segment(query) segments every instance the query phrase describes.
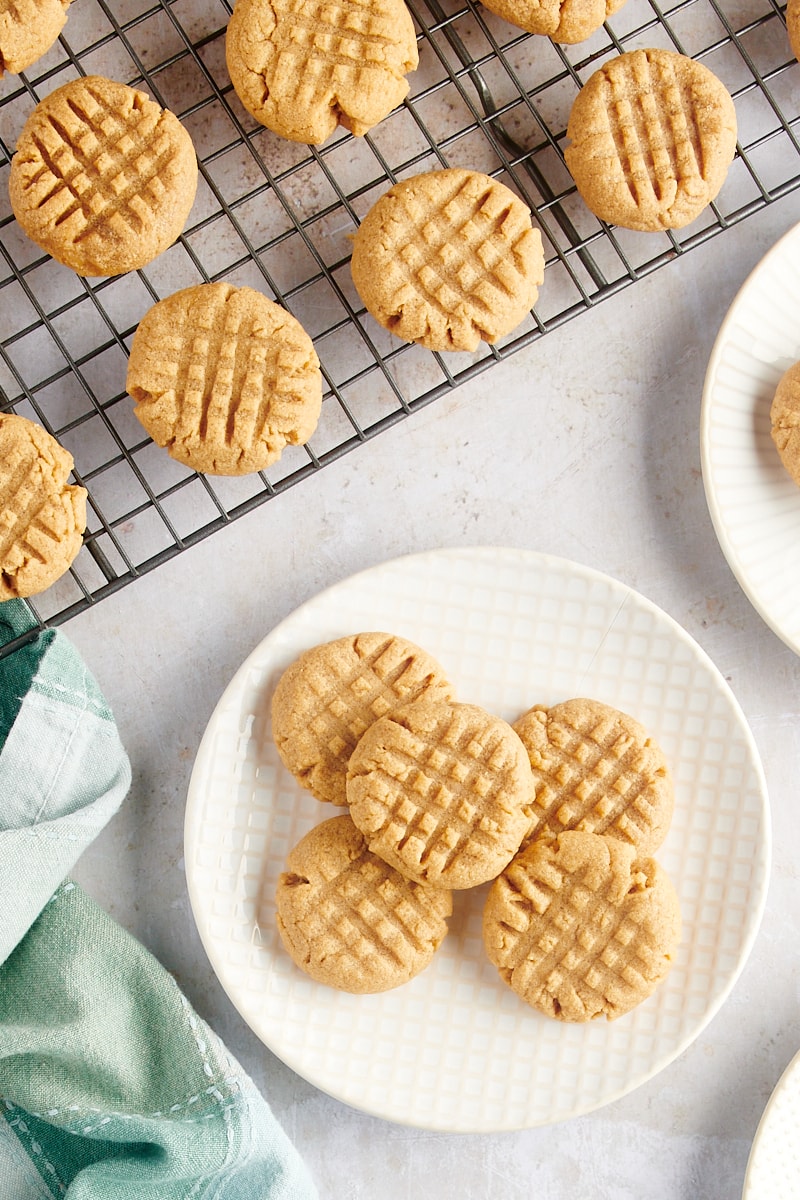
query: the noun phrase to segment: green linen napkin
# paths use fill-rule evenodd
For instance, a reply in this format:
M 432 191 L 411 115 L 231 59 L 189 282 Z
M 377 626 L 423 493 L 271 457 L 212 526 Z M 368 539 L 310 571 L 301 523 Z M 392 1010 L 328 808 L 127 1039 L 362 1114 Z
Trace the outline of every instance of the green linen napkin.
M 119 807 L 130 784 L 130 767 L 109 708 L 75 648 L 61 632 L 47 630 L 0 662 L 0 1200 L 134 1200 L 313 1200 L 317 1193 L 298 1155 L 249 1077 L 196 1013 L 161 964 L 67 877 L 78 856 Z M 0 642 L 7 642 L 31 629 L 30 611 L 21 601 L 0 604 Z

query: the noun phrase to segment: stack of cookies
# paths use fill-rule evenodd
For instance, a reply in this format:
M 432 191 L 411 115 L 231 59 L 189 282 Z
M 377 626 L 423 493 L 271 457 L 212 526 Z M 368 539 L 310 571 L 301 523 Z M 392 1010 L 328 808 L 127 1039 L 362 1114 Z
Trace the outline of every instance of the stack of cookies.
M 441 665 L 419 646 L 389 633 L 362 633 L 310 648 L 285 670 L 271 701 L 273 736 L 283 763 L 318 799 L 349 810 L 313 828 L 291 852 L 277 889 L 277 924 L 283 944 L 296 964 L 315 980 L 352 992 L 382 991 L 403 984 L 428 965 L 446 933 L 453 892 L 491 883 L 484 910 L 484 948 L 503 979 L 529 1005 L 551 1016 L 574 1021 L 620 1016 L 649 995 L 669 969 L 680 934 L 680 916 L 675 888 L 650 856 L 666 835 L 675 801 L 664 755 L 637 721 L 597 701 L 575 699 L 548 709 L 536 705 L 512 725 L 476 705 L 458 701 Z

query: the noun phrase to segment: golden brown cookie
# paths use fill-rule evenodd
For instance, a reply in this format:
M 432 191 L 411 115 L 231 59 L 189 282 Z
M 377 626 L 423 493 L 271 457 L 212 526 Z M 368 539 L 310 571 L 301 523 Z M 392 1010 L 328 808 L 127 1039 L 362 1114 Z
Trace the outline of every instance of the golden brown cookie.
M 56 41 L 66 21 L 67 11 L 71 0 L 0 0 L 0 78 L 5 70 L 15 75 L 32 65 L 51 48 Z
M 540 232 L 532 228 L 529 209 L 503 184 L 479 172 L 456 168 L 424 173 L 397 183 L 370 208 L 354 237 L 351 264 L 353 282 L 369 313 L 384 327 L 402 339 L 436 351 L 476 350 L 482 340 L 492 344 L 513 330 L 532 309 L 544 276 L 544 258 Z
M 421 701 L 401 708 L 375 722 L 360 739 L 351 757 L 347 777 L 347 797 L 353 821 L 364 834 L 370 849 L 410 879 L 452 889 L 470 888 L 495 877 L 515 854 L 530 823 L 531 774 L 524 746 L 508 724 L 477 706 L 439 701 Z
M 86 522 L 86 489 L 65 483 L 73 466 L 72 456 L 45 430 L 34 422 L 14 414 L 0 414 L 0 600 L 30 596 L 42 592 L 66 571 L 80 550 Z
M 482 0 L 484 7 L 518 27 L 535 34 L 548 36 L 557 43 L 572 44 L 585 40 L 603 24 L 606 19 L 621 8 L 625 0 L 540 0 Z
M 613 1020 L 645 1000 L 669 972 L 681 933 L 679 901 L 669 877 L 653 859 L 636 857 L 633 847 L 603 835 L 571 831 L 554 838 L 537 837 L 491 885 L 484 909 L 483 934 L 486 952 L 504 980 L 527 1004 L 547 1015 L 565 1021 L 584 1022 L 603 1015 Z
M 591 76 L 573 103 L 567 129 L 566 162 L 585 204 L 602 220 L 635 230 L 652 231 L 683 227 L 696 218 L 718 194 L 736 150 L 736 115 L 733 101 L 721 81 L 704 65 L 678 53 L 655 48 L 630 51 L 608 61 Z
M 71 81 L 42 99 L 27 119 L 12 160 L 9 187 L 13 213 L 28 236 L 55 259 L 83 276 L 110 276 L 144 266 L 174 242 L 183 229 L 195 197 L 198 169 L 191 138 L 175 116 L 149 99 L 143 92 L 96 75 Z
M 352 993 L 377 993 L 405 984 L 427 967 L 447 932 L 447 920 L 452 911 L 452 895 L 444 889 L 428 887 L 408 880 L 367 849 L 366 842 L 347 814 L 324 821 L 304 836 L 287 857 L 287 870 L 281 875 L 276 892 L 278 929 L 284 946 L 295 963 L 315 981 Z
M 186 288 L 157 303 L 145 314 L 133 338 L 126 381 L 127 390 L 137 403 L 135 414 L 156 443 L 167 448 L 172 457 L 199 472 L 236 476 L 259 470 L 276 461 L 287 444 L 306 444 L 317 426 L 322 404 L 322 377 L 312 340 L 292 315 L 258 291 L 221 282 Z
M 800 0 L 788 0 L 785 15 L 789 40 L 791 49 L 796 59 L 800 60 Z
M 664 754 L 644 727 L 632 717 L 598 701 L 578 698 L 547 708 L 538 705 L 527 712 L 513 726 L 528 751 L 536 794 L 531 807 L 535 835 L 546 829 L 554 834 L 574 829 L 616 837 L 634 846 L 639 854 L 652 854 L 665 839 L 673 815 L 674 795 L 671 776 Z
M 795 483 L 800 487 L 800 362 L 795 362 L 782 376 L 777 386 L 771 405 L 770 414 L 772 439 L 778 451 L 782 464 Z
M 451 698 L 454 691 L 441 666 L 431 655 L 405 638 L 382 632 L 363 632 L 310 648 L 285 670 L 278 683 L 272 699 L 272 732 L 280 757 L 289 771 L 320 800 L 345 805 L 347 764 L 358 740 L 374 721 L 402 705 L 424 697 Z
M 410 14 L 402 0 L 357 0 L 348 4 L 330 0 L 237 0 L 226 34 L 226 57 L 232 84 L 244 107 L 263 125 L 284 138 L 310 144 L 322 144 L 340 124 L 356 135 L 363 135 L 401 103 L 410 88 L 404 75 L 418 67 L 417 41 Z

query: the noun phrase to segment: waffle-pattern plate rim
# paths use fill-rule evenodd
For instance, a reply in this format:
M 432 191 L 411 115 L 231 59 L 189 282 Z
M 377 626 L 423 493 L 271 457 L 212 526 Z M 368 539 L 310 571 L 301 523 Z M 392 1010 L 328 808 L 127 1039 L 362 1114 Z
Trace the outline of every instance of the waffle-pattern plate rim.
M 305 1080 L 347 1105 L 399 1124 L 446 1132 L 501 1132 L 548 1124 L 594 1110 L 630 1092 L 662 1070 L 690 1045 L 722 1006 L 749 956 L 763 914 L 772 855 L 766 783 L 754 739 L 736 699 L 714 664 L 684 629 L 656 605 L 613 577 L 555 556 L 501 547 L 432 550 L 391 560 L 345 579 L 305 602 L 271 631 L 238 669 L 214 710 L 198 749 L 186 800 L 185 845 L 187 887 L 197 929 L 213 969 L 236 1010 L 264 1044 Z M 274 885 L 289 848 L 312 824 L 342 811 L 314 800 L 283 768 L 269 736 L 269 698 L 281 671 L 306 647 L 367 628 L 389 630 L 417 641 L 441 660 L 460 696 L 512 720 L 529 706 L 585 693 L 639 716 L 666 752 L 676 784 L 676 819 L 657 857 L 677 884 L 684 920 L 684 938 L 672 971 L 650 999 L 618 1021 L 570 1025 L 548 1020 L 528 1008 L 502 983 L 480 948 L 480 893 L 457 893 L 454 924 L 430 967 L 408 985 L 377 996 L 351 996 L 312 982 L 283 952 L 274 924 Z
M 771 438 L 769 407 L 780 376 L 800 355 L 800 227 L 799 223 L 786 232 L 760 260 L 737 293 L 721 325 L 710 356 L 702 393 L 700 430 L 702 475 L 708 508 L 720 547 L 743 592 L 767 625 L 793 651 L 800 655 L 800 490 L 784 469 Z

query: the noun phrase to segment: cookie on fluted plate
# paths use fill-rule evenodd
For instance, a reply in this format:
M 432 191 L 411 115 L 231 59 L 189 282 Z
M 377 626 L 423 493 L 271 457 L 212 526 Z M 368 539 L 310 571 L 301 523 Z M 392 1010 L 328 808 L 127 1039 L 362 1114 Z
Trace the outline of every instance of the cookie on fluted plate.
M 97 75 L 71 80 L 42 99 L 26 120 L 12 159 L 9 186 L 13 212 L 26 234 L 53 258 L 82 276 L 111 276 L 145 266 L 177 239 L 184 227 L 195 197 L 199 169 L 191 139 L 176 116 L 133 88 Z
M 400 104 L 410 89 L 405 76 L 419 65 L 416 38 L 411 15 L 402 0 L 363 0 L 345 5 L 333 0 L 237 0 L 226 32 L 226 57 L 230 77 L 240 101 L 256 120 L 283 138 L 319 146 L 341 125 L 357 136 L 365 134 Z
M 135 414 L 154 441 L 180 462 L 202 473 L 238 475 L 261 470 L 278 459 L 286 445 L 306 444 L 317 426 L 322 405 L 322 376 L 311 338 L 291 314 L 257 290 L 221 282 L 194 286 L 175 293 L 154 305 L 143 317 L 132 340 L 126 383 L 127 392 L 136 400 Z
M 544 277 L 544 257 L 540 232 L 532 227 L 530 210 L 507 186 L 478 171 L 454 168 L 423 173 L 396 183 L 371 206 L 354 237 L 351 260 L 352 280 L 368 312 L 385 328 L 403 340 L 437 351 L 475 351 L 483 340 L 490 344 L 513 331 L 532 309 Z
M 374 722 L 399 706 L 423 698 L 450 698 L 454 694 L 452 684 L 435 658 L 410 640 L 390 633 L 370 631 L 344 637 L 309 648 L 284 670 L 276 686 L 272 701 L 272 735 L 284 766 L 319 799 L 341 806 L 346 804 L 346 778 L 349 759 L 359 739 Z
M 276 892 L 278 930 L 282 941 L 293 961 L 314 980 L 351 993 L 377 993 L 405 984 L 427 967 L 447 933 L 447 920 L 452 912 L 452 895 L 444 889 L 428 887 L 409 880 L 368 850 L 365 839 L 347 814 L 325 820 L 310 830 L 290 852 Z
M 371 850 L 412 880 L 452 889 L 471 888 L 497 876 L 515 854 L 530 826 L 531 774 L 525 747 L 509 724 L 476 705 L 424 699 L 398 709 L 372 724 L 359 740 L 350 759 L 347 775 L 347 798 L 351 815 Z
M 679 898 L 668 875 L 653 858 L 637 857 L 635 849 L 615 838 L 569 830 L 553 838 L 546 834 L 534 839 L 491 885 L 483 911 L 484 948 L 505 983 L 526 1003 L 545 1015 L 567 1022 L 583 1022 L 604 1016 L 610 1020 L 620 1017 L 648 998 L 668 973 L 674 961 L 681 932 Z
M 771 436 L 784 467 L 795 483 L 800 487 L 800 362 L 796 362 L 786 370 L 779 381 L 771 403 L 770 412 Z
M 73 467 L 73 458 L 51 434 L 35 422 L 16 414 L 2 413 L 0 419 L 0 601 L 39 594 L 66 572 L 80 550 L 86 523 L 86 489 L 66 482 Z
M 677 52 L 660 49 L 639 49 L 612 58 L 592 74 L 574 100 L 568 121 L 565 159 L 580 194 L 591 211 L 601 220 L 634 230 L 653 232 L 688 225 L 720 192 L 736 150 L 737 126 L 734 102 L 720 79 L 705 65 Z
M 593 699 L 575 698 L 555 705 L 533 707 L 512 725 L 527 749 L 533 777 L 532 829 L 538 833 L 547 830 L 554 834 L 573 829 L 614 836 L 634 846 L 640 854 L 652 854 L 666 838 L 674 810 L 674 789 L 667 761 L 656 741 L 640 722 L 609 705 Z

